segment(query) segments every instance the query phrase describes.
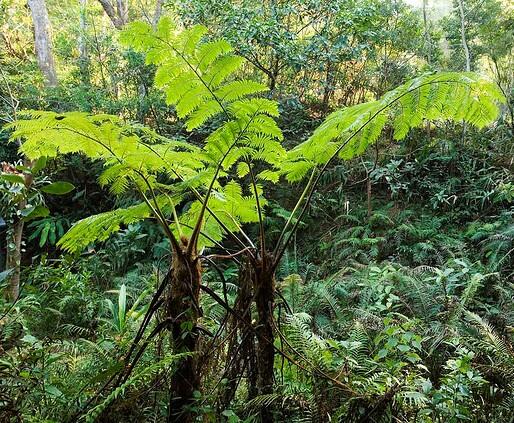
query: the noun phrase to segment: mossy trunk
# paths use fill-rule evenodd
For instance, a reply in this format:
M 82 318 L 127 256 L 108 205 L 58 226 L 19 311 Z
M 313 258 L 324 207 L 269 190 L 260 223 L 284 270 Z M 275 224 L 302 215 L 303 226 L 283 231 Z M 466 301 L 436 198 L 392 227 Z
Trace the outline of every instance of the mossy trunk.
M 166 316 L 171 322 L 171 335 L 175 353 L 193 353 L 192 355 L 181 359 L 171 377 L 170 396 L 168 422 L 179 423 L 188 423 L 194 421 L 195 413 L 192 409 L 194 401 L 194 392 L 200 390 L 201 377 L 197 361 L 198 341 L 197 321 L 201 314 L 199 303 L 199 298 L 201 278 L 201 267 L 198 259 L 188 256 L 184 248 L 183 254 L 174 254 L 170 283 L 167 298 Z
M 255 329 L 257 340 L 257 368 L 258 372 L 257 381 L 257 389 L 259 395 L 267 395 L 273 393 L 274 375 L 274 338 L 273 321 L 274 299 L 275 282 L 274 273 L 270 266 L 272 260 L 267 256 L 256 270 L 254 286 L 256 310 L 257 310 L 257 321 Z M 273 410 L 269 407 L 263 407 L 260 411 L 260 418 L 263 423 L 273 422 Z

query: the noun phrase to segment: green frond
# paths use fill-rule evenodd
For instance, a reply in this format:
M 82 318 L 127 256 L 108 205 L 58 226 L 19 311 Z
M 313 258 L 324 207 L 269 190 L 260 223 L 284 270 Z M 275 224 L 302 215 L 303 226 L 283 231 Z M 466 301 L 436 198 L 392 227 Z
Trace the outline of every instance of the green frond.
M 187 130 L 192 130 L 202 125 L 210 119 L 220 114 L 232 113 L 232 103 L 255 95 L 267 90 L 266 86 L 256 82 L 247 80 L 234 80 L 234 75 L 245 60 L 233 53 L 230 44 L 223 40 L 205 41 L 204 37 L 207 31 L 205 27 L 198 25 L 181 32 L 175 31 L 168 18 L 162 18 L 155 31 L 151 26 L 137 22 L 131 25 L 122 36 L 122 42 L 139 51 L 146 53 L 147 62 L 157 65 L 155 81 L 157 86 L 165 91 L 168 104 L 175 106 L 179 117 L 186 119 Z
M 167 139 L 153 134 L 148 129 L 125 124 L 115 116 L 101 115 L 94 116 L 79 112 L 62 113 L 29 111 L 20 113 L 21 118 L 9 126 L 13 131 L 11 138 L 24 140 L 19 151 L 30 159 L 37 159 L 41 157 L 52 157 L 73 153 L 80 153 L 94 160 L 103 160 L 105 167 L 99 181 L 101 185 L 110 185 L 111 192 L 118 194 L 124 193 L 132 182 L 146 191 L 150 182 L 155 180 L 154 175 L 163 172 L 167 174 L 173 179 L 188 179 L 205 166 L 200 157 L 199 148 L 185 142 Z
M 311 137 L 288 153 L 288 161 L 283 167 L 283 172 L 290 181 L 301 179 L 309 170 L 317 165 L 326 163 L 337 151 L 341 159 L 350 159 L 363 153 L 369 145 L 377 141 L 386 124 L 391 124 L 396 141 L 403 139 L 412 128 L 421 126 L 425 120 L 440 120 L 463 121 L 480 129 L 496 120 L 499 112 L 498 104 L 505 101 L 503 95 L 495 84 L 473 73 L 442 72 L 418 77 L 385 94 L 380 100 L 360 104 L 335 111 L 315 130 Z
M 209 208 L 216 217 L 222 221 L 226 228 L 232 232 L 237 232 L 243 223 L 257 222 L 259 217 L 256 202 L 252 195 L 247 196 L 243 194 L 243 188 L 237 181 L 229 181 L 223 186 L 214 191 L 209 201 Z M 205 215 L 202 224 L 202 233 L 205 234 L 200 237 L 199 248 L 213 245 L 212 240 L 219 241 L 224 237 L 224 229 L 216 219 L 209 213 Z M 202 206 L 200 201 L 197 200 L 191 204 L 187 210 L 180 217 L 180 223 L 184 226 L 183 233 L 189 237 L 192 228 L 198 220 Z M 262 188 L 257 185 L 257 191 L 261 207 L 268 203 L 262 195 Z M 248 192 L 253 192 L 248 186 Z
M 112 234 L 118 232 L 122 225 L 126 225 L 140 221 L 150 217 L 151 212 L 146 203 L 141 203 L 130 207 L 106 212 L 90 216 L 75 223 L 65 235 L 59 240 L 58 245 L 65 250 L 71 252 L 77 252 L 82 250 L 94 242 L 104 241 L 109 238 Z

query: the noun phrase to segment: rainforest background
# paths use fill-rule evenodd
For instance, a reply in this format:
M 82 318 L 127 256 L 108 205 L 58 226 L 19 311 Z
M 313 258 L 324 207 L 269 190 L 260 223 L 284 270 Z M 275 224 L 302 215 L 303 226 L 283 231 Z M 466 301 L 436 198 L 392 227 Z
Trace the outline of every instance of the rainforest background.
M 320 0 L 0 0 L 0 374 L 0 422 L 508 422 L 514 419 L 514 8 L 510 0 Z

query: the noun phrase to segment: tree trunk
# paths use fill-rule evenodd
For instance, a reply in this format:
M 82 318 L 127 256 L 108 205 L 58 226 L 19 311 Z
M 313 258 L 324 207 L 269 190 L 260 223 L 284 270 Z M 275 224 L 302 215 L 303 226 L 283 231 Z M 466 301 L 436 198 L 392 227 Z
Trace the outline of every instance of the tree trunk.
M 428 16 L 427 12 L 428 0 L 423 0 L 422 11 L 423 11 L 424 31 L 424 36 L 425 52 L 427 60 L 428 65 L 430 66 L 432 61 L 431 59 L 432 57 L 432 44 L 428 23 Z
M 24 225 L 24 221 L 16 215 L 14 214 L 12 226 L 7 232 L 7 241 L 6 269 L 12 272 L 9 276 L 9 288 L 6 297 L 14 302 L 19 297 L 20 291 L 21 257 L 22 259 L 22 242 Z M 27 173 L 23 174 L 25 187 L 28 191 L 33 182 L 33 177 L 31 173 Z M 17 208 L 18 211 L 24 210 L 27 204 L 27 200 L 24 195 L 18 203 Z M 23 163 L 26 167 L 32 167 L 32 162 L 26 159 Z M 7 167 L 3 167 L 3 170 L 12 171 L 11 165 L 7 165 Z
M 45 79 L 45 85 L 48 87 L 57 87 L 58 81 L 52 51 L 51 35 L 50 30 L 50 24 L 45 0 L 28 0 L 28 5 L 31 11 L 34 30 L 35 50 L 39 67 Z
M 333 86 L 334 82 L 334 78 L 332 66 L 332 62 L 327 60 L 325 74 L 325 78 L 323 90 L 323 96 L 321 105 L 321 109 L 324 115 L 328 114 L 329 108 L 330 99 L 333 93 L 334 88 Z
M 154 28 L 155 29 L 159 21 L 162 14 L 162 8 L 164 0 L 157 0 L 154 15 L 152 21 L 152 25 Z
M 18 298 L 20 291 L 21 256 L 22 240 L 24 221 L 17 218 L 11 230 L 8 231 L 7 242 L 6 269 L 12 272 L 9 276 L 9 288 L 7 294 L 7 298 L 12 301 L 14 301 Z
M 367 218 L 370 219 L 372 215 L 373 210 L 372 209 L 372 185 L 370 175 L 368 172 L 367 177 Z
M 121 25 L 121 27 L 125 26 L 128 22 L 128 5 L 127 0 L 117 0 L 117 10 L 119 21 Z
M 86 17 L 87 11 L 87 0 L 80 0 L 80 21 L 78 45 L 79 55 L 79 66 L 82 83 L 86 85 L 90 84 L 89 64 L 89 60 L 87 48 L 87 21 Z
M 458 0 L 458 4 L 460 16 L 461 30 L 461 40 L 464 52 L 465 60 L 465 71 L 469 72 L 471 69 L 471 65 L 470 54 L 467 42 L 465 27 L 465 21 L 464 0 Z M 464 143 L 466 137 L 467 127 L 466 122 L 463 122 L 462 141 Z
M 255 300 L 258 318 L 255 329 L 257 340 L 257 369 L 258 371 L 257 384 L 258 395 L 265 395 L 273 393 L 274 373 L 274 341 L 273 320 L 274 298 L 275 282 L 274 273 L 270 268 L 272 261 L 271 257 L 265 257 L 256 271 L 254 284 Z M 261 407 L 260 414 L 261 422 L 266 423 L 273 422 L 273 413 L 269 406 Z
M 251 307 L 253 299 L 252 284 L 254 280 L 254 274 L 253 269 L 250 263 L 246 262 L 241 265 L 239 272 L 239 290 L 234 305 L 234 310 L 245 322 L 240 321 L 237 317 L 232 316 L 227 331 L 228 333 L 235 332 L 231 338 L 227 350 L 227 361 L 225 369 L 225 374 L 228 381 L 222 392 L 218 409 L 220 413 L 227 409 L 235 396 L 239 380 L 244 375 L 245 369 L 248 377 L 247 383 L 248 385 L 248 399 L 254 399 L 257 395 L 257 375 L 255 351 L 255 340 L 251 320 Z
M 471 63 L 469 47 L 468 47 L 465 29 L 465 21 L 464 0 L 458 0 L 458 4 L 460 16 L 461 26 L 461 40 L 464 52 L 466 66 L 465 64 L 465 69 L 468 73 L 471 69 Z
M 124 0 L 117 0 L 116 7 L 108 0 L 98 0 L 102 7 L 105 12 L 110 19 L 116 29 L 121 30 L 128 21 L 128 6 Z
M 201 278 L 201 267 L 198 259 L 188 256 L 185 247 L 181 253 L 173 255 L 172 269 L 166 304 L 166 316 L 171 322 L 171 335 L 175 353 L 196 353 L 198 349 L 198 342 L 197 321 L 201 314 L 199 303 L 199 298 Z M 194 412 L 190 409 L 194 401 L 194 392 L 200 390 L 200 373 L 197 363 L 197 357 L 193 355 L 181 360 L 177 365 L 176 369 L 171 376 L 170 397 L 168 417 L 168 422 L 179 423 L 188 423 L 194 420 Z

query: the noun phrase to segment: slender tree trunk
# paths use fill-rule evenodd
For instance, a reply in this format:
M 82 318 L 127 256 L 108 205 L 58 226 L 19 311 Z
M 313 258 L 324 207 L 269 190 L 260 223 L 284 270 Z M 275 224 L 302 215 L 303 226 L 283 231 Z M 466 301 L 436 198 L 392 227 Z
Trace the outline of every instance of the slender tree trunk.
M 510 129 L 513 136 L 514 136 L 514 109 L 512 99 L 510 93 L 514 91 L 513 89 L 509 89 L 508 79 L 503 77 L 499 66 L 498 59 L 492 55 L 491 59 L 494 65 L 494 72 L 496 75 L 496 81 L 498 86 L 506 99 L 506 105 L 510 118 Z
M 199 303 L 201 276 L 201 267 L 198 259 L 188 256 L 184 247 L 182 253 L 173 255 L 171 278 L 167 299 L 166 317 L 171 321 L 172 342 L 176 353 L 196 353 L 198 349 L 198 342 L 197 321 L 201 314 Z M 195 417 L 191 408 L 194 401 L 194 392 L 200 390 L 200 382 L 201 378 L 196 355 L 192 355 L 181 360 L 171 376 L 170 396 L 168 422 L 177 423 L 191 423 Z
M 423 10 L 424 31 L 424 35 L 425 51 L 428 65 L 430 66 L 432 61 L 432 43 L 429 30 L 428 19 L 427 9 L 428 5 L 428 0 L 423 0 L 423 6 L 422 10 Z
M 87 21 L 86 17 L 87 11 L 87 0 L 80 0 L 80 21 L 78 45 L 79 55 L 79 65 L 80 73 L 82 81 L 85 85 L 89 85 L 90 81 L 89 64 L 89 60 L 87 46 Z
M 56 87 L 58 82 L 52 50 L 50 23 L 45 0 L 28 0 L 28 5 L 31 11 L 34 30 L 35 50 L 39 67 L 44 77 L 46 87 Z
M 367 215 L 368 219 L 370 219 L 372 215 L 372 185 L 370 175 L 368 171 L 367 176 Z
M 465 71 L 469 72 L 471 69 L 471 65 L 470 54 L 467 42 L 465 27 L 465 17 L 464 4 L 464 0 L 458 0 L 458 4 L 460 16 L 461 30 L 461 40 L 463 48 L 465 59 Z M 467 127 L 466 122 L 463 122 L 462 138 L 462 142 L 464 142 L 466 137 Z
M 152 25 L 155 29 L 159 21 L 162 14 L 162 8 L 164 0 L 157 0 L 154 15 L 152 21 Z
M 105 12 L 110 19 L 115 28 L 121 30 L 128 21 L 128 6 L 125 0 L 116 0 L 116 6 L 113 5 L 110 0 L 98 0 L 102 7 Z
M 19 297 L 20 289 L 21 264 L 22 252 L 22 242 L 24 226 L 24 221 L 19 217 L 16 214 L 13 219 L 12 227 L 7 231 L 7 237 L 6 270 L 10 270 L 12 272 L 9 277 L 9 288 L 7 294 L 7 298 L 14 301 Z M 33 182 L 33 177 L 31 173 L 26 173 L 23 175 L 24 179 L 25 188 L 29 189 Z M 19 211 L 24 210 L 27 204 L 27 200 L 25 197 L 18 202 L 17 209 Z M 32 161 L 25 159 L 23 163 L 25 167 L 32 167 Z
M 324 115 L 329 111 L 329 107 L 330 99 L 333 93 L 334 89 L 333 84 L 334 86 L 334 73 L 332 63 L 329 59 L 326 64 L 325 80 L 324 84 L 323 93 L 322 103 L 321 108 Z
M 22 239 L 24 224 L 23 220 L 17 218 L 13 225 L 12 229 L 8 230 L 7 243 L 6 266 L 6 270 L 10 270 L 12 272 L 9 277 L 9 288 L 7 294 L 7 298 L 12 301 L 14 301 L 18 298 L 20 291 L 21 258 Z
M 270 268 L 272 261 L 272 257 L 265 257 L 256 271 L 254 284 L 255 300 L 258 318 L 255 329 L 257 340 L 257 368 L 258 372 L 257 381 L 257 389 L 259 395 L 273 394 L 274 372 L 274 340 L 273 321 L 274 299 L 275 282 L 274 273 Z M 273 422 L 273 413 L 269 406 L 261 407 L 260 414 L 261 422 L 266 423 Z
M 465 17 L 464 4 L 464 0 L 458 0 L 458 4 L 460 16 L 461 26 L 461 40 L 464 52 L 465 60 L 465 69 L 468 73 L 471 69 L 471 64 L 470 53 L 467 41 L 466 33 L 465 28 Z
M 117 0 L 117 9 L 118 17 L 121 27 L 125 26 L 128 22 L 128 5 L 127 0 Z

